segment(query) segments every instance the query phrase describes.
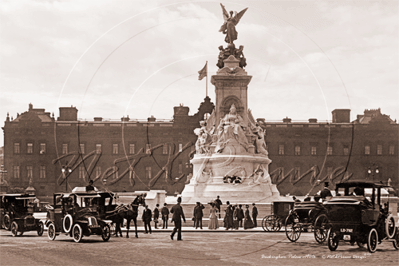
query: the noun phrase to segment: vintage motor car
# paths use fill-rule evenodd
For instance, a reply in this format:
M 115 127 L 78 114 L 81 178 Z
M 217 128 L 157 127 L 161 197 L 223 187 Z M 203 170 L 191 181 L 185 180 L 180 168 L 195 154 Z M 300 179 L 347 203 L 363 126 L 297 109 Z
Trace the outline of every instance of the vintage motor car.
M 94 191 L 86 192 L 85 187 L 77 187 L 70 193 L 54 193 L 54 204 L 48 209 L 46 222 L 48 237 L 50 240 L 54 240 L 61 232 L 73 237 L 75 242 L 80 242 L 84 236 L 96 235 L 100 235 L 104 241 L 108 241 L 111 234 L 109 225 L 104 221 L 102 213 L 106 212 L 106 205 L 106 197 L 102 196 L 101 192 Z
M 36 199 L 35 195 L 23 194 L 6 194 L 1 196 L 0 207 L 0 213 L 1 225 L 3 229 L 10 230 L 13 236 L 21 236 L 24 232 L 31 231 L 36 231 L 40 237 L 43 234 L 44 228 L 43 222 L 33 216 L 33 206 Z
M 281 227 L 283 227 L 285 224 L 286 217 L 288 216 L 291 209 L 293 209 L 294 203 L 294 201 L 276 201 L 272 202 L 272 214 L 270 215 L 265 216 L 262 221 L 262 227 L 264 231 L 280 231 Z
M 328 224 L 329 228 L 327 236 L 328 246 L 331 251 L 336 251 L 340 241 L 346 241 L 353 244 L 356 243 L 359 247 L 363 247 L 367 243 L 368 252 L 374 253 L 377 249 L 377 245 L 384 240 L 392 242 L 395 249 L 398 249 L 398 231 L 395 225 L 395 220 L 392 216 L 389 210 L 389 196 L 387 202 L 383 205 L 381 199 L 381 191 L 385 186 L 384 185 L 370 182 L 351 182 L 340 183 L 336 185 L 336 196 L 324 203 L 327 210 Z

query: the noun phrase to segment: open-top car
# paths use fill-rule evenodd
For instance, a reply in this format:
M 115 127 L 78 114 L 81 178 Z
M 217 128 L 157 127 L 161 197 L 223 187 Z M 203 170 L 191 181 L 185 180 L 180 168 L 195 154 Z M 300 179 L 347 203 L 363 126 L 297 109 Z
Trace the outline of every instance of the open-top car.
M 370 253 L 375 252 L 379 243 L 384 240 L 391 241 L 395 249 L 398 249 L 398 234 L 395 224 L 395 220 L 392 216 L 389 210 L 389 196 L 387 202 L 383 204 L 382 199 L 381 192 L 385 185 L 368 182 L 345 182 L 336 185 L 336 196 L 325 203 L 329 225 L 328 236 L 328 246 L 331 251 L 336 250 L 340 241 L 346 241 L 352 243 L 357 243 L 358 246 L 363 247 L 367 242 L 367 247 Z
M 43 233 L 44 227 L 43 222 L 33 216 L 33 206 L 36 199 L 35 195 L 23 194 L 6 194 L 1 196 L 0 207 L 0 214 L 1 224 L 3 228 L 7 230 L 11 230 L 13 236 L 21 235 L 27 231 L 36 231 L 40 237 Z
M 100 192 L 94 191 L 86 192 L 85 187 L 77 187 L 70 193 L 58 193 L 54 194 L 54 203 L 48 211 L 46 225 L 48 228 L 48 235 L 49 239 L 53 240 L 61 233 L 65 233 L 72 237 L 75 242 L 80 242 L 83 236 L 97 235 L 101 235 L 104 241 L 108 241 L 110 237 L 110 226 L 104 221 L 104 217 L 107 207 L 112 200 L 107 197 Z

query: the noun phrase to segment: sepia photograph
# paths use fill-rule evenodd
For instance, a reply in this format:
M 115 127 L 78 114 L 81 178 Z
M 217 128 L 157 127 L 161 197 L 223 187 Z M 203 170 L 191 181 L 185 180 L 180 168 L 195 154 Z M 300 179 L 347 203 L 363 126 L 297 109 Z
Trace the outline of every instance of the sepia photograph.
M 2 119 L 0 145 L 0 265 L 356 265 L 395 265 L 398 260 L 399 238 L 399 74 L 399 1 L 391 0 L 234 0 L 230 1 L 198 0 L 0 0 L 0 115 Z

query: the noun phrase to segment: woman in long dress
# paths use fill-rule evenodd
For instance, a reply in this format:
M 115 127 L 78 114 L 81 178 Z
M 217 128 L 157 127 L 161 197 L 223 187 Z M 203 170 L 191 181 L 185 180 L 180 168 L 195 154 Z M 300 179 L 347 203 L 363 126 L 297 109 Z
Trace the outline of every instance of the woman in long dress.
M 218 218 L 217 214 L 218 210 L 215 205 L 216 204 L 212 203 L 212 208 L 210 210 L 210 218 L 209 222 L 208 229 L 213 230 L 211 229 L 215 230 L 218 229 Z
M 244 229 L 249 229 L 254 227 L 254 225 L 250 216 L 249 205 L 245 205 L 246 209 L 244 217 Z

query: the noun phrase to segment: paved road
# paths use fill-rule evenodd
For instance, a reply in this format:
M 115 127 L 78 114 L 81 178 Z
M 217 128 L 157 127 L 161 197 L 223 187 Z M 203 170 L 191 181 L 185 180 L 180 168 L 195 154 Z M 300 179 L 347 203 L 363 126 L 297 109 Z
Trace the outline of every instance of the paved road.
M 171 241 L 169 232 L 155 232 L 151 234 L 139 233 L 139 238 L 128 238 L 113 237 L 107 242 L 103 242 L 100 236 L 84 237 L 82 243 L 76 243 L 69 237 L 65 235 L 59 235 L 54 242 L 48 239 L 46 233 L 41 237 L 37 236 L 35 232 L 26 232 L 22 237 L 12 237 L 9 231 L 0 230 L 0 265 L 116 265 L 273 265 L 374 265 L 397 265 L 399 258 L 399 252 L 394 249 L 392 243 L 384 242 L 378 246 L 377 252 L 372 254 L 368 253 L 367 249 L 342 243 L 335 252 L 331 252 L 326 245 L 317 244 L 312 233 L 303 233 L 297 243 L 291 243 L 282 232 L 276 233 L 254 232 L 207 232 L 206 230 L 190 232 L 183 232 L 183 241 Z

